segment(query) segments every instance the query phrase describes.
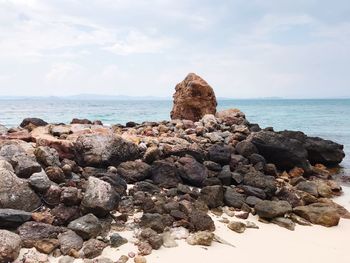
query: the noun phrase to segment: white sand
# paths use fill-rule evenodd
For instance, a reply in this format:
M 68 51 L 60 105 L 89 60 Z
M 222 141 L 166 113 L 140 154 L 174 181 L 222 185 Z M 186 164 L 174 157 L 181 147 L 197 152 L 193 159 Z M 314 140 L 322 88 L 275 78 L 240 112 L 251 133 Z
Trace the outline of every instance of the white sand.
M 235 248 L 230 246 L 214 242 L 211 247 L 193 246 L 188 245 L 184 240 L 178 241 L 179 246 L 175 248 L 162 248 L 156 251 L 154 250 L 151 255 L 146 257 L 148 263 L 171 263 L 188 262 L 211 263 L 215 262 L 228 263 L 234 262 L 275 263 L 328 263 L 332 262 L 339 263 L 350 263 L 350 220 L 342 219 L 338 226 L 329 228 L 318 226 L 303 226 L 297 225 L 295 231 L 290 231 L 273 224 L 265 224 L 257 221 L 257 217 L 250 216 L 248 220 L 256 223 L 261 229 L 248 229 L 242 234 L 238 234 L 228 229 L 225 224 L 218 222 L 219 217 L 213 216 L 217 228 L 215 234 L 234 245 Z M 122 255 L 132 251 L 136 253 L 137 249 L 131 242 L 118 248 L 106 248 L 102 255 L 115 261 Z M 350 210 L 350 187 L 343 187 L 344 195 L 333 200 Z M 128 239 L 132 239 L 132 233 L 124 231 L 119 233 Z M 77 260 L 74 262 L 82 262 L 82 260 Z M 57 262 L 56 258 L 51 262 Z M 134 262 L 131 258 L 128 262 Z M 238 220 L 236 217 L 231 220 Z M 224 214 L 224 217 L 230 218 Z

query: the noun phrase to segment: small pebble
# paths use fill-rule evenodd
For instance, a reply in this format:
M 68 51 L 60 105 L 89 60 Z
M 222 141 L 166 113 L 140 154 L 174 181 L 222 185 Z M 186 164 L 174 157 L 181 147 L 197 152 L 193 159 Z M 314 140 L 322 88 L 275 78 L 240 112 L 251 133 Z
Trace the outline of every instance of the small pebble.
M 135 257 L 134 260 L 135 263 L 146 263 L 147 261 L 145 257 L 141 256 L 139 256 L 139 255 Z

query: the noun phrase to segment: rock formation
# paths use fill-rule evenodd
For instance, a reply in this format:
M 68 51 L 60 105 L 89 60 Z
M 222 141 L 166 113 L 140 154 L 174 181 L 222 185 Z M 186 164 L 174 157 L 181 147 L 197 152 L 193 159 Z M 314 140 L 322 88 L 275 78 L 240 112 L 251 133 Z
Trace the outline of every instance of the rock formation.
M 184 119 L 188 120 L 197 121 L 201 119 L 204 115 L 209 114 L 216 114 L 216 109 L 217 103 L 214 91 L 207 82 L 197 75 L 193 73 L 189 73 L 183 81 L 176 85 L 176 91 L 173 97 L 174 99 L 174 103 L 173 108 L 171 112 L 171 119 Z

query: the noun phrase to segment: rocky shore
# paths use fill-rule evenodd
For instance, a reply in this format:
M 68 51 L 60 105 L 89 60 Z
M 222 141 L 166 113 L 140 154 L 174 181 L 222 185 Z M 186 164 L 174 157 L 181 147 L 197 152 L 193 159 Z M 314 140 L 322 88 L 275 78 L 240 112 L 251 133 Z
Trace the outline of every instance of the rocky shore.
M 216 113 L 216 100 L 209 85 L 197 76 L 191 73 L 176 89 L 171 121 L 136 123 L 130 122 L 125 125 L 104 126 L 100 121 L 75 119 L 69 124 L 50 124 L 38 118 L 25 118 L 18 128 L 0 127 L 0 262 L 50 262 L 50 258 L 59 258 L 58 262 L 73 262 L 77 257 L 87 262 L 146 262 L 146 256 L 162 247 L 169 248 L 177 246 L 178 240 L 183 239 L 190 245 L 210 246 L 214 242 L 232 245 L 214 233 L 216 226 L 210 215 L 218 215 L 232 235 L 241 234 L 248 228 L 257 228 L 256 224 L 246 220 L 250 214 L 258 215 L 262 222 L 275 224 L 293 231 L 297 225 L 309 225 L 314 224 L 330 227 L 338 225 L 340 218 L 350 218 L 350 213 L 343 207 L 332 201 L 332 197 L 341 195 L 343 189 L 334 179 L 328 168 L 337 166 L 345 156 L 342 145 L 296 131 L 275 132 L 271 127 L 263 129 L 257 124 L 250 123 L 241 111 L 233 108 Z M 113 259 L 99 257 L 104 249 L 124 246 L 127 242 L 135 244 L 137 249 Z M 133 231 L 133 238 L 127 238 L 122 234 L 126 231 Z

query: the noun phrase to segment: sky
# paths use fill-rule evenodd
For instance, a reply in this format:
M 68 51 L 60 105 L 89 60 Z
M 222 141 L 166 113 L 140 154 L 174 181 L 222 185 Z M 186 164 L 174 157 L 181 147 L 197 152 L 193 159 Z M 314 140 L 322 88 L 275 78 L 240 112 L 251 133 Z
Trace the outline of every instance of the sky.
M 243 98 L 277 97 L 292 98 L 307 98 L 350 97 L 350 0 L 210 0 L 28 0 L 0 0 L 0 96 L 66 96 L 78 94 L 92 94 L 171 97 L 175 86 L 190 72 L 195 72 L 210 84 L 218 97 Z

